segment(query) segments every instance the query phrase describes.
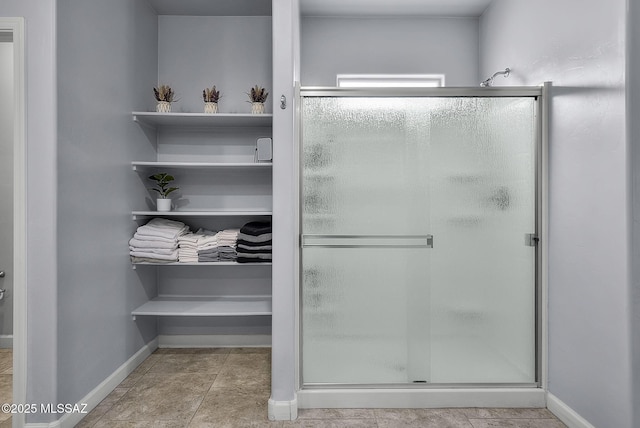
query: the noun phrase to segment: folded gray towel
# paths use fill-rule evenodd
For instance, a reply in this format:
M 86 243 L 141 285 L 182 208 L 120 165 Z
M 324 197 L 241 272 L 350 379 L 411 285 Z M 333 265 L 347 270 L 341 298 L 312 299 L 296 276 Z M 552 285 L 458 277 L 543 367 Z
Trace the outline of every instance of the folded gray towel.
M 238 235 L 238 240 L 242 240 L 254 243 L 261 243 L 272 240 L 272 234 L 268 233 L 256 236 L 249 235 L 241 233 L 239 234 Z

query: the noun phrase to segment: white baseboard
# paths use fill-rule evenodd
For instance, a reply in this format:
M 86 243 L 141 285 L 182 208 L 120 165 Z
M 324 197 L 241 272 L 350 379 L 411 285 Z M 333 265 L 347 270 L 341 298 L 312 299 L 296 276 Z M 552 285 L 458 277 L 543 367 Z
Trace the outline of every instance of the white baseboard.
M 596 428 L 562 401 L 552 394 L 547 392 L 547 408 L 552 413 L 561 421 L 570 428 Z
M 117 369 L 108 377 L 78 402 L 78 404 L 86 404 L 86 409 L 87 413 L 91 411 L 121 383 L 127 376 L 158 348 L 158 339 L 156 338 L 147 344 Z M 59 419 L 49 424 L 43 423 L 26 424 L 24 428 L 71 428 L 78 424 L 86 414 L 80 413 L 69 413 L 64 415 Z
M 271 347 L 271 335 L 160 335 L 158 338 L 158 346 L 161 348 L 196 348 L 200 347 L 204 348 L 211 347 Z
M 297 399 L 299 408 L 438 408 L 461 407 L 509 407 L 544 408 L 546 404 L 544 390 L 537 388 L 507 388 L 455 389 L 352 389 L 348 390 L 332 389 L 304 390 L 298 391 Z
M 269 420 L 275 421 L 284 420 L 284 421 L 297 419 L 297 414 L 298 406 L 296 397 L 290 401 L 276 401 L 270 398 L 268 402 L 268 416 Z
M 0 335 L 0 348 L 4 349 L 13 348 L 13 335 Z

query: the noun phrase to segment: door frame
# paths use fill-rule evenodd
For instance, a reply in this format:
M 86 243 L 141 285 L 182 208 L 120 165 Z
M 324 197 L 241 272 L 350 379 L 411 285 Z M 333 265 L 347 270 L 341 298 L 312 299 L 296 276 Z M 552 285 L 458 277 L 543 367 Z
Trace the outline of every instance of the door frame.
M 13 153 L 14 163 L 13 186 L 14 190 L 13 201 L 14 206 L 13 211 L 14 222 L 13 243 L 14 260 L 13 265 L 13 363 L 13 403 L 26 403 L 27 333 L 26 274 L 26 126 L 25 103 L 25 20 L 21 17 L 0 17 L 0 31 L 13 33 L 14 69 L 14 124 Z M 12 415 L 13 426 L 21 427 L 25 425 L 25 413 L 17 413 Z
M 333 385 L 305 387 L 302 381 L 302 340 L 301 313 L 302 257 L 300 256 L 296 290 L 296 325 L 298 334 L 296 338 L 297 357 L 299 361 L 296 367 L 296 385 L 300 408 L 333 407 L 349 407 L 348 403 L 341 405 L 335 405 L 336 398 L 359 401 L 366 395 L 369 407 L 407 407 L 406 400 L 412 401 L 412 407 L 445 407 L 463 404 L 473 407 L 482 402 L 482 406 L 507 406 L 535 407 L 544 404 L 544 394 L 548 386 L 548 314 L 547 310 L 548 288 L 547 278 L 548 254 L 548 144 L 549 98 L 551 82 L 545 82 L 538 86 L 493 87 L 489 88 L 471 87 L 407 88 L 363 88 L 301 87 L 296 95 L 300 105 L 304 97 L 347 97 L 351 96 L 404 97 L 530 97 L 536 98 L 536 112 L 537 120 L 535 158 L 536 215 L 535 234 L 538 239 L 536 247 L 535 286 L 535 365 L 536 379 L 535 386 L 529 385 L 477 385 L 461 394 L 450 394 L 450 389 L 439 387 L 429 390 L 406 388 L 397 389 L 384 385 Z M 301 225 L 302 185 L 300 181 L 297 197 L 298 219 Z M 296 147 L 301 145 L 303 124 L 299 125 Z M 396 406 L 390 405 L 399 395 L 403 396 Z M 380 406 L 376 406 L 375 394 L 382 398 Z M 298 171 L 302 168 L 301 152 L 298 157 Z M 298 251 L 302 250 L 300 235 Z M 412 391 L 407 396 L 402 395 L 408 391 Z

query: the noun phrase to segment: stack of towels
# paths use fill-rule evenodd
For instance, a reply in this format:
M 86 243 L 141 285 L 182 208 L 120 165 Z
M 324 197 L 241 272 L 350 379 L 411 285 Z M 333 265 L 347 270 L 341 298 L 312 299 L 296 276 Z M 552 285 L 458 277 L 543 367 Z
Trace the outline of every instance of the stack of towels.
M 199 261 L 198 252 L 201 247 L 208 245 L 211 241 L 216 242 L 214 236 L 216 232 L 206 230 L 201 228 L 195 233 L 190 233 L 183 235 L 178 238 L 178 254 L 179 262 L 184 263 L 194 263 Z
M 272 231 L 270 222 L 249 222 L 241 228 L 237 237 L 237 259 L 238 263 L 268 263 L 272 261 Z
M 216 234 L 218 245 L 219 260 L 222 261 L 235 262 L 237 258 L 236 248 L 236 244 L 240 229 L 227 229 L 221 231 Z
M 197 240 L 196 257 L 198 262 L 215 262 L 219 261 L 218 238 L 217 239 L 218 233 L 211 231 L 201 229 L 197 232 L 198 236 Z
M 159 218 L 154 218 L 146 224 L 137 228 L 137 230 L 133 237 L 129 242 L 130 254 L 133 263 L 151 262 L 154 263 L 169 263 L 178 261 L 178 239 L 189 232 L 189 228 L 182 222 Z
M 217 232 L 200 228 L 197 232 L 185 234 L 178 238 L 178 260 L 183 263 L 207 262 L 230 261 L 235 261 L 237 257 L 235 246 L 240 229 L 228 229 Z

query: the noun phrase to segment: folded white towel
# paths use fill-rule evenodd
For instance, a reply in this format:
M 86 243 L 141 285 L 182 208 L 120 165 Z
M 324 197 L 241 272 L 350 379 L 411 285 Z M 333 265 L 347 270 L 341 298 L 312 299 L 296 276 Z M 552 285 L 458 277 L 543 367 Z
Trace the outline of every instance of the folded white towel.
M 157 217 L 152 219 L 144 226 L 166 230 L 179 230 L 183 228 L 185 224 L 179 221 L 172 220 L 164 218 Z
M 199 236 L 193 233 L 187 233 L 187 234 L 179 236 L 177 239 L 179 244 L 181 245 L 185 245 L 189 244 L 196 245 Z
M 170 261 L 178 261 L 178 253 L 176 249 L 171 255 L 157 254 L 152 252 L 142 251 L 130 251 L 130 255 L 134 257 L 156 259 Z
M 221 231 L 216 235 L 218 242 L 219 246 L 232 246 L 236 244 L 237 238 L 239 233 L 240 233 L 239 229 L 227 229 L 222 231 Z
M 207 235 L 209 236 L 201 236 L 198 238 L 197 245 L 200 246 L 208 245 L 213 244 L 217 244 L 218 240 L 216 236 L 211 236 Z
M 136 257 L 132 256 L 131 259 L 132 263 L 158 263 L 160 264 L 165 263 L 170 263 L 174 261 L 175 260 L 163 260 L 152 258 L 148 258 Z
M 129 241 L 129 245 L 133 247 L 140 248 L 156 248 L 175 249 L 177 245 L 175 241 L 161 240 L 141 240 L 134 237 Z
M 138 227 L 137 232 L 140 235 L 161 237 L 171 239 L 176 239 L 180 236 L 188 233 L 189 229 L 184 223 L 166 219 L 158 218 L 154 218 L 145 225 Z
M 141 241 L 159 242 L 163 242 L 173 244 L 177 243 L 175 238 L 166 238 L 158 236 L 144 235 L 142 235 L 137 232 L 134 234 L 134 238 Z
M 140 252 L 157 254 L 164 255 L 170 255 L 174 254 L 177 248 L 172 249 L 154 248 L 142 248 L 130 246 L 130 252 Z

